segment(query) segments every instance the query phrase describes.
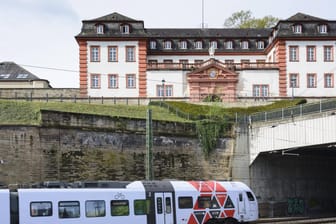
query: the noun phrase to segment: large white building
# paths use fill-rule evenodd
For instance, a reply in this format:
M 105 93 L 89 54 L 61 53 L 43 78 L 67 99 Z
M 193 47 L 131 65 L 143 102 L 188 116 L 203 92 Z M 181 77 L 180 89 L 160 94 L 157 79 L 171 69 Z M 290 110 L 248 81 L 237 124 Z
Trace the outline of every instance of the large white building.
M 189 97 L 191 101 L 199 101 L 208 96 L 218 96 L 224 101 L 234 101 L 240 97 L 268 97 L 277 98 L 297 96 L 306 97 L 336 97 L 334 75 L 336 68 L 334 59 L 336 39 L 336 21 L 331 21 L 299 13 L 285 20 L 279 21 L 275 27 L 262 29 L 237 29 L 229 28 L 209 29 L 205 28 L 201 29 L 145 29 L 143 21 L 135 20 L 117 13 L 113 13 L 96 19 L 84 20 L 81 32 L 75 37 L 79 45 L 80 77 L 80 87 L 82 96 L 101 97 Z

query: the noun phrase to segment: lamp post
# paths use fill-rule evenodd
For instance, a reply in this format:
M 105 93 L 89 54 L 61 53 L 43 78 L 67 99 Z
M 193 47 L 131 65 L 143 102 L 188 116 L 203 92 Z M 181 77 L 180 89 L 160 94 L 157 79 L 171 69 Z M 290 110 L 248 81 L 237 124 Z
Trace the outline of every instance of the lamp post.
M 164 90 L 165 84 L 165 79 L 162 79 L 161 83 L 162 81 L 162 88 L 161 86 L 162 90 L 162 96 L 164 99 L 165 93 L 165 88 Z

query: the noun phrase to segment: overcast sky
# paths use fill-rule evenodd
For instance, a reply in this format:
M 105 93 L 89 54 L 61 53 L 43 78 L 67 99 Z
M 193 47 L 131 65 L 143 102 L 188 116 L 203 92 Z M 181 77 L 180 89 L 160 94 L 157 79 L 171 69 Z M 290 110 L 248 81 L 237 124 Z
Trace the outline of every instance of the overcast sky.
M 143 20 L 146 28 L 200 28 L 202 21 L 202 0 L 93 0 L 1 0 L 0 9 L 0 61 L 12 61 L 22 66 L 42 79 L 47 79 L 54 88 L 79 88 L 78 59 L 78 46 L 74 38 L 80 31 L 82 20 L 92 19 L 116 12 L 137 20 Z M 222 28 L 225 20 L 235 12 L 242 10 L 250 10 L 255 18 L 259 18 L 269 15 L 282 19 L 286 19 L 298 12 L 306 13 L 313 16 L 336 21 L 336 0 L 236 0 L 232 1 L 224 0 L 204 0 L 204 22 L 210 28 Z

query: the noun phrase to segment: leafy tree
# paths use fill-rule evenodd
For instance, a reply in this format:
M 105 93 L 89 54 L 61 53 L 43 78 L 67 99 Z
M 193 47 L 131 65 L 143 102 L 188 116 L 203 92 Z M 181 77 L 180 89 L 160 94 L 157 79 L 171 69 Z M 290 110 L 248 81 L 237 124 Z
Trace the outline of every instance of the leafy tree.
M 255 18 L 252 16 L 252 12 L 249 10 L 246 11 L 242 10 L 232 14 L 231 17 L 227 18 L 224 23 L 224 27 L 231 28 L 268 28 L 273 26 L 280 20 L 277 18 L 269 15 L 262 18 Z

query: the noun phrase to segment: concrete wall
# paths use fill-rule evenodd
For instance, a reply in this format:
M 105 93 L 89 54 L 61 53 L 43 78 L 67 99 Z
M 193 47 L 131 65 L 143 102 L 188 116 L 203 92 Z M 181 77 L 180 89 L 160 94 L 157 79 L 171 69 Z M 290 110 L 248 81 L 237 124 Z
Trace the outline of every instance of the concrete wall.
M 72 181 L 81 180 L 134 180 L 145 179 L 145 166 L 146 144 L 144 120 L 128 120 L 120 118 L 100 117 L 67 113 L 59 113 L 43 111 L 42 116 L 43 122 L 41 126 L 0 126 L 0 181 L 5 184 L 14 183 L 25 183 L 52 180 Z M 204 157 L 193 125 L 186 123 L 153 122 L 154 131 L 153 146 L 154 179 L 231 179 L 231 156 L 233 152 L 233 139 L 219 139 L 216 150 L 208 158 Z

